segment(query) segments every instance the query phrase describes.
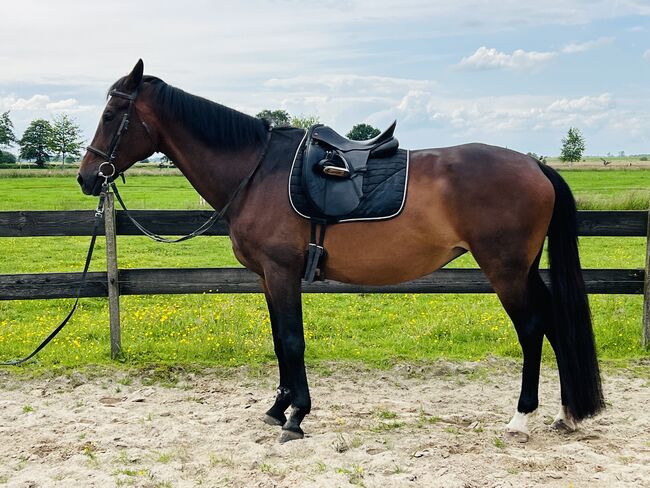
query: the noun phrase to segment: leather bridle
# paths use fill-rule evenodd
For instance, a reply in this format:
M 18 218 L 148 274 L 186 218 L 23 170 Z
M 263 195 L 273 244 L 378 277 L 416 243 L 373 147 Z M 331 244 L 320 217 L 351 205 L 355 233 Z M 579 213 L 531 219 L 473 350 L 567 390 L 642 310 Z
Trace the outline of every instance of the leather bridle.
M 127 110 L 123 115 L 119 127 L 114 135 L 106 152 L 90 145 L 86 149 L 90 152 L 104 159 L 100 165 L 98 175 L 111 181 L 116 177 L 116 169 L 114 164 L 123 134 L 128 130 L 131 116 L 134 109 L 134 104 L 138 94 L 138 88 L 135 91 L 129 94 L 118 90 L 111 90 L 108 96 L 122 98 L 128 100 L 129 104 Z M 140 121 L 148 135 L 155 153 L 155 145 L 154 140 L 148 127 L 141 119 Z M 105 174 L 102 169 L 103 165 L 108 165 L 112 170 L 111 174 Z

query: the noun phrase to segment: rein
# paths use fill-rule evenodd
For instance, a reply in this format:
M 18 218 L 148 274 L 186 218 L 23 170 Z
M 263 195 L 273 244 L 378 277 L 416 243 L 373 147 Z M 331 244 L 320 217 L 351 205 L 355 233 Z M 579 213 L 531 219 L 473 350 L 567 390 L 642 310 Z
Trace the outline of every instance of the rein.
M 105 181 L 102 185 L 102 191 L 100 195 L 98 205 L 95 211 L 94 225 L 91 239 L 84 266 L 80 283 L 76 293 L 76 299 L 70 311 L 64 319 L 43 341 L 31 354 L 21 359 L 17 359 L 8 361 L 0 362 L 0 366 L 17 366 L 27 361 L 33 357 L 45 347 L 64 327 L 68 322 L 76 310 L 80 299 L 81 293 L 86 283 L 87 276 L 93 253 L 101 222 L 103 219 L 104 209 L 104 205 L 108 188 L 108 177 L 104 177 Z
M 267 153 L 270 143 L 270 131 L 265 145 L 256 164 L 249 174 L 243 179 L 220 211 L 215 211 L 209 219 L 188 235 L 175 239 L 166 238 L 150 231 L 135 220 L 128 210 L 120 194 L 114 181 L 117 172 L 114 163 L 122 136 L 128 129 L 130 117 L 137 94 L 137 90 L 130 95 L 113 89 L 109 95 L 129 99 L 129 106 L 123 116 L 119 127 L 112 139 L 107 153 L 88 145 L 87 150 L 106 160 L 100 164 L 98 176 L 104 178 L 95 215 L 93 231 L 81 279 L 72 308 L 64 319 L 31 354 L 21 359 L 0 362 L 0 366 L 17 366 L 31 359 L 53 340 L 69 321 L 76 310 L 85 284 L 97 237 L 104 212 L 104 205 L 110 184 L 118 201 L 129 219 L 144 235 L 158 242 L 173 243 L 185 241 L 203 234 L 216 224 L 225 214 L 242 190 L 246 188 L 259 169 Z M 153 139 L 147 126 L 142 120 L 141 122 L 153 144 Z M 106 166 L 113 171 L 107 175 L 102 168 Z M 124 178 L 123 173 L 119 174 Z
M 265 146 L 256 164 L 252 170 L 240 183 L 220 211 L 216 211 L 202 224 L 196 229 L 189 234 L 175 239 L 172 239 L 161 236 L 147 229 L 132 216 L 125 204 L 114 181 L 111 183 L 111 187 L 120 205 L 131 222 L 146 236 L 155 241 L 165 243 L 175 243 L 185 241 L 201 235 L 205 233 L 217 223 L 225 214 L 242 190 L 247 187 L 250 182 L 257 172 L 265 157 L 269 146 L 270 137 L 269 135 Z

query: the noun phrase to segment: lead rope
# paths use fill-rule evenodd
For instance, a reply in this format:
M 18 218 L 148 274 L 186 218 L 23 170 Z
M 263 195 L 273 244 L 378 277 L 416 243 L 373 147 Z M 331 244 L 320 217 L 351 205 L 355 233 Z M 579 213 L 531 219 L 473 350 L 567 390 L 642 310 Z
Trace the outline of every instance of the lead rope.
M 76 299 L 71 309 L 59 326 L 54 329 L 32 353 L 22 359 L 18 359 L 2 362 L 0 362 L 0 366 L 17 366 L 29 360 L 42 350 L 48 343 L 50 343 L 69 321 L 78 306 L 82 290 L 85 286 L 87 275 L 100 226 L 100 223 L 103 219 L 104 209 L 104 205 L 108 188 L 108 177 L 104 176 L 105 180 L 102 186 L 102 190 L 100 194 L 98 205 L 95 211 L 94 225 L 91 239 L 84 266 L 80 283 L 76 293 Z

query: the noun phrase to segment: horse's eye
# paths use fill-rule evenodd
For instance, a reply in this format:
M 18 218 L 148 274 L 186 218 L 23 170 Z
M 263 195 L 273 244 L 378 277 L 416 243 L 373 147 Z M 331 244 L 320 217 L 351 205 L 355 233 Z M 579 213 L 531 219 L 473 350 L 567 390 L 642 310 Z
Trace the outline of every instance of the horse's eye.
M 105 112 L 103 116 L 103 120 L 106 122 L 113 120 L 114 116 L 115 115 L 111 112 Z

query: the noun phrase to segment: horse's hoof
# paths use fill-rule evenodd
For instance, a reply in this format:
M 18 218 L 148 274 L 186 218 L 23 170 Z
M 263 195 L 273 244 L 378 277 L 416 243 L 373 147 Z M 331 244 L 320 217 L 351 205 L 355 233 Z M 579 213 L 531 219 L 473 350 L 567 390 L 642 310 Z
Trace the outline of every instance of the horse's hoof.
M 266 414 L 262 417 L 262 421 L 268 425 L 275 426 L 283 426 L 286 421 L 287 420 L 283 421 L 268 414 Z
M 283 430 L 278 441 L 283 444 L 289 441 L 296 440 L 304 438 L 304 432 L 298 427 L 298 431 L 288 430 Z
M 529 441 L 530 436 L 528 433 L 520 431 L 507 429 L 506 433 L 509 439 L 516 441 L 520 443 L 525 443 Z
M 576 427 L 565 421 L 566 420 L 561 418 L 556 420 L 551 424 L 551 428 L 560 433 L 567 434 L 572 433 L 576 431 Z

